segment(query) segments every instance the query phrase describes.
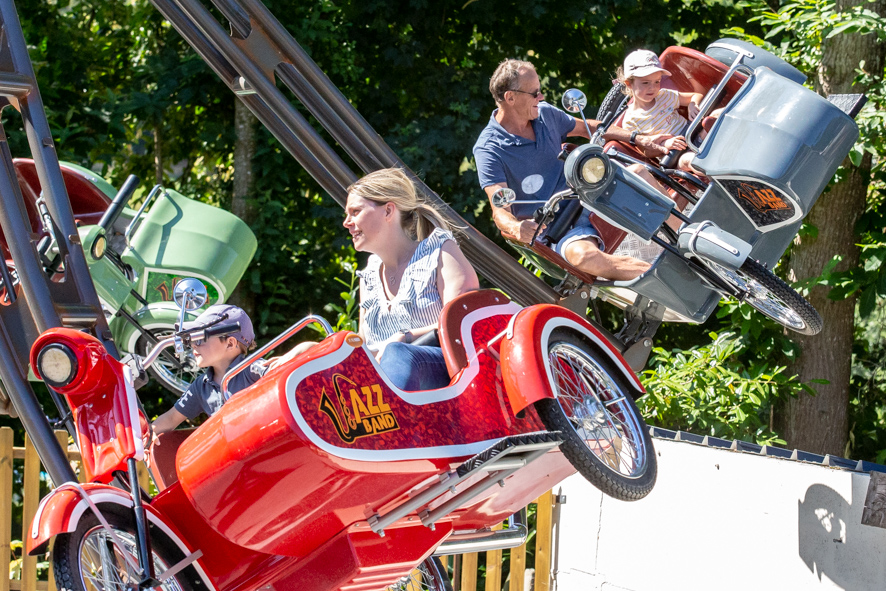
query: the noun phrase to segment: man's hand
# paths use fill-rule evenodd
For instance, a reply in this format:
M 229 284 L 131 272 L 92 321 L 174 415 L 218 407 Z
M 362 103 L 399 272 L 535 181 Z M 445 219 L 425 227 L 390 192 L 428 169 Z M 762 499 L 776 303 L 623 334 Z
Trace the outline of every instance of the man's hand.
M 530 219 L 524 219 L 526 220 L 519 221 L 515 228 L 516 231 L 511 233 L 522 243 L 528 244 L 531 240 L 538 228 L 538 224 L 534 221 Z
M 651 157 L 658 157 L 666 155 L 670 150 L 664 145 L 666 141 L 674 137 L 672 134 L 657 134 L 655 135 L 639 135 L 635 137 L 635 142 L 645 155 Z
M 669 151 L 674 149 L 681 150 L 685 150 L 687 146 L 684 136 L 674 136 L 664 141 L 663 144 Z

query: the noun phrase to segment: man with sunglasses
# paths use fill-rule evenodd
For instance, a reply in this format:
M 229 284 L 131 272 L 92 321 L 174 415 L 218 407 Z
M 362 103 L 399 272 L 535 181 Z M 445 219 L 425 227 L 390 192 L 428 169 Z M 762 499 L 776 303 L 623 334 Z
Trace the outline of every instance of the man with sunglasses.
M 566 188 L 563 162 L 558 159 L 562 144 L 568 136 L 589 137 L 584 122 L 545 102 L 537 72 L 532 64 L 525 61 L 509 59 L 499 65 L 490 80 L 489 89 L 498 107 L 481 133 L 473 149 L 480 184 L 490 199 L 497 189 L 507 187 L 515 191 L 518 201 L 545 201 L 555 193 Z M 606 254 L 599 235 L 586 216 L 580 216 L 580 221 L 556 245 L 555 250 L 572 265 L 588 273 L 614 280 L 631 280 L 649 268 L 649 264 L 634 258 Z M 504 208 L 492 207 L 493 221 L 500 230 L 528 244 L 538 225 L 527 215 L 540 204 L 524 209 L 517 204 Z M 668 152 L 662 144 L 670 135 L 644 136 L 613 126 L 605 134 L 605 138 L 635 144 L 650 155 L 663 156 Z M 593 133 L 600 122 L 589 119 L 588 123 Z

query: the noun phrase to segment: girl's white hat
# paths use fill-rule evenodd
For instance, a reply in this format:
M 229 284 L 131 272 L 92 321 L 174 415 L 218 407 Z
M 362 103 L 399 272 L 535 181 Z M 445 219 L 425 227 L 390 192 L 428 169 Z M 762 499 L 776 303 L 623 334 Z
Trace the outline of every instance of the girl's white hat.
M 625 78 L 637 77 L 641 78 L 657 72 L 661 72 L 669 77 L 671 73 L 662 67 L 658 57 L 652 51 L 640 49 L 629 54 L 625 59 L 623 69 Z

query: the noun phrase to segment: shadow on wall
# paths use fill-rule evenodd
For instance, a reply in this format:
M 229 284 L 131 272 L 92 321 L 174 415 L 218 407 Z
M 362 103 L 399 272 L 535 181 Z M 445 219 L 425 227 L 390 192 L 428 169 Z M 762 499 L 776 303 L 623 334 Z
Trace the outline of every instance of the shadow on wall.
M 839 492 L 824 484 L 814 484 L 808 488 L 804 497 L 798 504 L 798 552 L 801 559 L 820 581 L 830 581 L 841 588 L 854 590 L 881 589 L 886 575 L 886 561 L 882 561 L 882 553 L 886 545 L 886 529 L 861 524 L 869 480 L 868 474 L 854 474 L 852 481 L 852 499 L 848 501 Z

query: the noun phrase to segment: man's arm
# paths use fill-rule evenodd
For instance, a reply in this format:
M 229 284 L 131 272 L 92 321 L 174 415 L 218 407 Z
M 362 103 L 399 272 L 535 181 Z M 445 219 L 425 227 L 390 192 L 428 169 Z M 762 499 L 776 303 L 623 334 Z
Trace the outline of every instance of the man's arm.
M 590 139 L 587 128 L 582 120 L 575 117 L 575 125 L 572 131 L 567 133 L 567 137 L 582 137 Z M 596 120 L 588 120 L 588 125 L 592 133 L 596 132 L 600 122 Z
M 501 208 L 495 207 L 492 203 L 492 195 L 500 188 L 507 188 L 506 183 L 497 183 L 483 188 L 491 203 L 493 220 L 499 230 L 515 237 L 521 242 L 526 243 L 530 242 L 538 226 L 532 219 L 518 220 L 511 212 L 509 207 Z
M 638 134 L 635 138 L 635 144 L 648 156 L 657 157 L 666 155 L 669 150 L 664 146 L 664 142 L 673 137 L 671 134 L 658 134 L 652 135 Z M 618 141 L 629 144 L 632 132 L 617 126 L 611 126 L 604 134 L 604 139 Z
M 668 153 L 669 149 L 664 146 L 664 142 L 674 136 L 668 134 L 648 135 L 638 134 L 635 138 L 635 143 L 647 156 L 656 157 L 662 156 Z M 630 144 L 631 132 L 617 126 L 611 125 L 604 134 L 603 138 L 608 141 L 612 140 Z M 575 125 L 572 131 L 567 134 L 568 138 L 578 136 L 590 139 L 588 134 L 588 130 L 585 126 L 583 121 L 579 119 L 575 119 Z M 596 120 L 588 120 L 588 125 L 592 133 L 596 132 L 601 122 Z

